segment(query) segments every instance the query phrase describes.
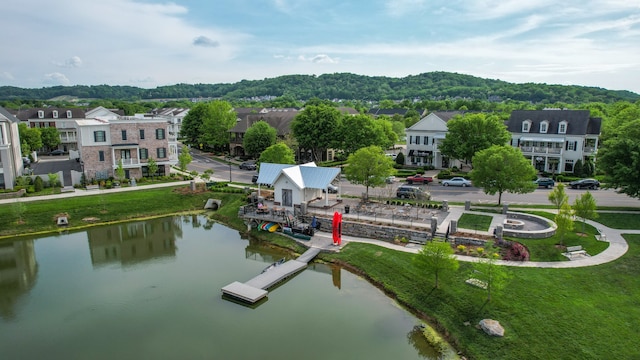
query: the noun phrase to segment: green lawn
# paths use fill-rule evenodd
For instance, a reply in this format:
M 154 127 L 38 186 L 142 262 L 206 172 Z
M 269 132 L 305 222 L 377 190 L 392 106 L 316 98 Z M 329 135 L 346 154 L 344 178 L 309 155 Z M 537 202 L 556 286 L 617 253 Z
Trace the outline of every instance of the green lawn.
M 621 213 L 599 212 L 599 216 L 594 221 L 601 223 L 606 226 L 611 228 L 620 229 L 640 229 L 640 212 L 632 213 Z
M 464 213 L 460 218 L 458 222 L 458 228 L 465 229 L 473 230 L 488 231 L 492 220 L 492 216 L 466 213 Z
M 493 301 L 487 305 L 485 291 L 464 283 L 473 269 L 471 263 L 461 263 L 460 269 L 448 280 L 441 283 L 441 289 L 433 290 L 433 278 L 417 269 L 412 262 L 413 254 L 399 252 L 368 244 L 351 243 L 339 254 L 327 255 L 328 258 L 348 262 L 365 273 L 386 291 L 397 295 L 399 301 L 436 320 L 440 328 L 446 328 L 453 341 L 467 357 L 477 359 L 628 359 L 640 357 L 640 351 L 635 340 L 640 329 L 640 276 L 640 236 L 628 236 L 631 250 L 620 259 L 608 264 L 586 268 L 562 269 L 509 268 L 511 277 L 504 290 L 493 297 Z M 506 330 L 504 338 L 489 337 L 474 326 L 484 317 L 499 320 Z M 468 320 L 471 326 L 463 325 Z

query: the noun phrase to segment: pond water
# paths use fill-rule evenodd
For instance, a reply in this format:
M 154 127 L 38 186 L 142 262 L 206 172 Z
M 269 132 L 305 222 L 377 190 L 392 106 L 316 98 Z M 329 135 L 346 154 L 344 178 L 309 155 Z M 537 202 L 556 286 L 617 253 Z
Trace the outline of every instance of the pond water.
M 338 267 L 315 264 L 270 291 L 267 300 L 251 308 L 223 298 L 220 289 L 231 282 L 248 280 L 285 254 L 260 246 L 259 242 L 241 238 L 237 231 L 197 216 L 182 216 L 91 228 L 83 231 L 39 238 L 0 242 L 0 350 L 3 359 L 142 359 L 285 359 L 293 357 L 307 359 L 414 359 L 435 358 L 435 354 L 422 339 L 416 326 L 421 322 L 364 280 Z

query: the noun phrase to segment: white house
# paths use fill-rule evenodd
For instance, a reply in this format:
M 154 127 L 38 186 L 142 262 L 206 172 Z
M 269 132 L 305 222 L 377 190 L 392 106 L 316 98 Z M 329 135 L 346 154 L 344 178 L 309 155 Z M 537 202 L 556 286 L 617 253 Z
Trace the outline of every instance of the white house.
M 440 111 L 430 113 L 412 126 L 405 130 L 407 142 L 405 163 L 406 165 L 423 166 L 431 165 L 435 168 L 448 168 L 454 166 L 460 166 L 459 161 L 443 156 L 438 148 L 448 131 L 447 122 L 455 116 L 465 114 L 461 111 Z
M 322 197 L 322 189 L 328 194 L 327 188 L 330 183 L 340 175 L 340 168 L 317 167 L 314 162 L 299 165 L 295 165 L 264 163 L 260 164 L 258 180 L 258 184 L 274 185 L 274 204 L 293 212 L 294 208 L 303 204 L 307 204 L 311 201 Z M 325 205 L 328 205 L 328 196 L 325 196 Z
M 554 173 L 573 172 L 575 163 L 579 160 L 584 161 L 595 156 L 597 151 L 602 122 L 600 118 L 590 117 L 590 110 L 571 110 L 550 109 L 546 110 L 521 110 L 513 111 L 507 124 L 508 131 L 512 134 L 511 145 L 520 149 L 525 157 L 530 160 L 532 164 L 537 170 Z
M 21 151 L 18 127 L 20 120 L 14 116 L 5 109 L 0 106 L 0 188 L 13 189 L 17 177 L 22 175 L 24 170 Z

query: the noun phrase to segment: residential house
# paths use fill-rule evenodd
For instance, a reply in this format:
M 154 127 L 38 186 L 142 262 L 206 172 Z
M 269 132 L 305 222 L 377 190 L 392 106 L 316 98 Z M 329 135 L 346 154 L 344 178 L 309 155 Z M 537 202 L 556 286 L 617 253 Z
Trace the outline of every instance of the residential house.
M 20 120 L 18 119 L 5 109 L 0 106 L 0 188 L 13 189 L 17 177 L 22 175 L 24 170 L 21 151 L 18 126 Z
M 53 149 L 39 149 L 45 152 L 58 149 L 68 152 L 78 149 L 78 144 L 76 124 L 76 120 L 99 118 L 109 120 L 125 114 L 122 110 L 110 110 L 100 106 L 93 109 L 87 110 L 76 108 L 35 108 L 20 110 L 15 116 L 32 128 L 42 128 L 53 127 L 58 130 L 61 142 L 57 148 Z
M 296 108 L 239 108 L 235 109 L 237 116 L 237 123 L 230 131 L 230 143 L 229 145 L 231 156 L 238 156 L 243 157 L 249 155 L 245 153 L 243 144 L 244 136 L 248 128 L 258 121 L 265 121 L 272 127 L 276 129 L 277 137 L 283 139 L 291 133 L 291 124 L 296 115 L 300 112 Z
M 405 164 L 416 166 L 432 166 L 438 169 L 460 166 L 459 160 L 450 159 L 439 151 L 439 147 L 448 132 L 447 122 L 458 115 L 463 115 L 464 111 L 439 111 L 437 112 L 432 112 L 413 125 L 405 130 L 406 138 L 406 149 Z
M 602 122 L 601 118 L 591 117 L 589 110 L 572 110 L 547 109 L 543 110 L 518 110 L 512 112 L 507 124 L 508 131 L 512 134 L 511 145 L 520 149 L 524 155 L 538 171 L 543 171 L 552 173 L 573 172 L 575 164 L 578 160 L 585 161 L 591 158 L 594 159 L 598 148 Z
M 369 110 L 368 114 L 372 116 L 376 117 L 384 115 L 392 118 L 395 116 L 405 117 L 409 109 L 401 108 L 386 109 L 378 108 L 373 108 Z M 416 109 L 417 113 L 422 119 L 426 114 L 426 110 L 422 109 Z
M 165 117 L 169 124 L 168 134 L 174 136 L 179 137 L 183 120 L 188 113 L 190 109 L 188 108 L 163 108 L 159 109 L 154 109 L 149 113 L 154 117 Z
M 154 159 L 158 166 L 157 175 L 169 175 L 171 166 L 177 164 L 177 136 L 168 133 L 169 125 L 166 118 L 162 117 L 158 118 L 140 116 L 120 117 L 111 120 L 97 119 L 77 120 L 79 139 L 79 150 L 85 176 L 89 179 L 105 179 L 115 175 L 115 171 L 121 162 L 127 178 L 138 178 L 150 176 L 147 164 L 150 158 Z

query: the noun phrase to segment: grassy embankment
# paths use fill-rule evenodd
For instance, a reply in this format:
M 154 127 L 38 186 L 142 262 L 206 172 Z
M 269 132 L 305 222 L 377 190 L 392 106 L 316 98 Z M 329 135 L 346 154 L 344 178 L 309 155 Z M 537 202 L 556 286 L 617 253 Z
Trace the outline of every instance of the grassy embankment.
M 631 250 L 620 259 L 608 264 L 586 268 L 558 269 L 509 268 L 511 277 L 502 293 L 494 294 L 492 303 L 485 303 L 486 295 L 483 290 L 463 283 L 473 269 L 470 263 L 462 263 L 460 269 L 449 279 L 441 282 L 441 288 L 434 291 L 432 277 L 423 273 L 412 262 L 413 254 L 395 251 L 369 244 L 350 243 L 340 254 L 322 255 L 323 259 L 347 263 L 417 313 L 430 318 L 468 357 L 476 359 L 547 359 L 554 358 L 571 359 L 638 358 L 640 354 L 634 340 L 640 330 L 640 278 L 636 276 L 640 269 L 640 236 L 627 236 Z M 0 232 L 16 234 L 30 231 L 57 230 L 52 218 L 56 213 L 69 212 L 71 226 L 84 226 L 84 217 L 98 217 L 100 222 L 199 210 L 209 197 L 221 198 L 224 206 L 213 215 L 216 219 L 240 229 L 244 226 L 236 217 L 238 206 L 244 202 L 243 195 L 218 193 L 187 194 L 170 189 L 156 189 L 135 192 L 27 203 L 22 215 L 26 222 L 19 224 L 12 204 L 0 206 Z M 498 319 L 507 330 L 504 338 L 491 338 L 474 326 L 483 318 Z M 630 216 L 623 220 L 617 215 L 614 220 L 625 228 L 640 228 L 637 220 Z M 281 245 L 297 251 L 293 241 L 273 234 L 266 234 L 270 240 L 276 239 Z M 608 215 L 599 219 L 609 226 Z M 471 325 L 465 326 L 467 320 Z

